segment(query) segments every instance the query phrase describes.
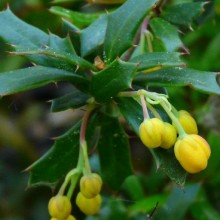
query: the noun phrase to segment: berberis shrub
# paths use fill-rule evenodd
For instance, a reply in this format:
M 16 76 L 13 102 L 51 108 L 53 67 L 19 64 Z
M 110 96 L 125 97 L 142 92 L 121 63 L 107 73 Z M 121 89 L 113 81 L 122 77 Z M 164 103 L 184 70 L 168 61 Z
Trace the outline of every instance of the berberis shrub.
M 220 89 L 217 79 L 217 73 L 196 70 L 186 67 L 180 56 L 187 52 L 179 34 L 179 30 L 189 31 L 191 26 L 197 27 L 195 21 L 204 11 L 204 2 L 180 1 L 175 0 L 168 3 L 155 0 L 132 0 L 122 1 L 99 0 L 87 2 L 95 7 L 95 12 L 85 13 L 77 11 L 71 11 L 59 6 L 50 7 L 50 11 L 64 18 L 63 22 L 69 33 L 64 39 L 51 33 L 48 34 L 24 22 L 14 15 L 9 8 L 0 13 L 0 24 L 5 24 L 0 30 L 0 37 L 11 46 L 11 55 L 24 56 L 35 65 L 31 67 L 0 73 L 0 96 L 4 96 L 29 90 L 59 81 L 65 81 L 72 85 L 72 91 L 51 101 L 51 112 L 81 108 L 85 109 L 83 118 L 65 133 L 57 138 L 49 151 L 27 169 L 30 174 L 29 181 L 29 186 L 43 184 L 54 187 L 61 181 L 49 203 L 48 208 L 52 219 L 76 219 L 71 213 L 72 207 L 77 207 L 86 215 L 96 215 L 102 206 L 102 183 L 111 190 L 118 191 L 126 178 L 134 173 L 130 157 L 129 141 L 119 118 L 123 117 L 136 134 L 152 154 L 157 164 L 157 168 L 166 173 L 168 177 L 177 184 L 183 186 L 188 173 L 196 173 L 206 168 L 211 151 L 208 143 L 199 135 L 195 119 L 186 110 L 177 110 L 169 100 L 169 95 L 165 87 L 189 86 L 204 93 L 215 94 L 220 94 Z M 94 139 L 97 154 L 99 158 L 100 170 L 92 171 L 88 153 L 94 145 Z

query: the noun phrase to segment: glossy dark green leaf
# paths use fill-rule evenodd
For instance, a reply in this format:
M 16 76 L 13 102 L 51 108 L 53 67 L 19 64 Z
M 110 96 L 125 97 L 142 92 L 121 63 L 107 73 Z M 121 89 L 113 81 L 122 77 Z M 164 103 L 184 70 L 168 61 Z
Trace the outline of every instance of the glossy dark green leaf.
M 130 87 L 134 73 L 136 69 L 136 64 L 128 63 L 122 61 L 118 59 L 119 60 L 116 60 L 111 64 L 103 70 L 93 75 L 91 83 L 91 88 L 92 94 L 95 98 L 97 102 L 105 102 L 110 100 L 120 92 Z
M 48 35 L 42 31 L 24 22 L 18 18 L 11 12 L 9 8 L 7 10 L 0 12 L 0 24 L 4 24 L 4 28 L 0 28 L 0 37 L 1 37 L 6 41 L 11 44 L 19 46 L 22 46 L 36 48 L 40 47 L 43 45 L 47 44 L 48 40 Z
M 139 72 L 140 71 L 150 68 L 157 67 L 178 66 L 183 65 L 185 64 L 180 60 L 180 54 L 176 52 L 155 52 L 153 53 L 147 53 L 142 55 L 136 56 L 130 60 L 128 61 L 130 62 L 139 63 L 138 68 Z
M 65 95 L 58 98 L 52 100 L 51 111 L 54 112 L 62 111 L 70 108 L 73 109 L 78 108 L 86 104 L 86 102 L 89 98 L 89 96 L 84 93 L 83 93 L 76 89 L 73 90 L 73 91 L 66 94 Z
M 180 165 L 176 159 L 174 154 L 173 149 L 169 150 L 166 150 L 159 148 L 155 149 L 150 149 L 150 151 L 154 157 L 156 163 L 157 169 L 158 169 L 166 173 L 167 176 L 173 181 L 179 185 L 184 185 L 186 176 L 186 173 Z M 139 135 L 139 127 L 140 125 L 143 121 L 143 116 L 142 109 L 139 103 L 138 103 L 134 100 L 131 98 L 121 98 L 117 100 L 118 106 L 122 114 L 131 127 L 132 127 L 137 135 Z
M 78 27 L 81 28 L 85 27 L 89 25 L 97 19 L 100 15 L 100 13 L 83 13 L 76 11 L 69 10 L 59 6 L 54 6 L 50 8 L 49 11 L 64 18 L 68 20 Z
M 108 22 L 105 39 L 104 45 L 104 49 L 107 60 L 109 62 L 122 55 L 128 48 L 132 46 L 132 42 L 136 32 L 141 22 L 144 18 L 149 10 L 153 7 L 157 0 L 137 0 L 128 0 L 120 7 L 114 12 L 109 14 L 108 18 Z
M 134 82 L 138 84 L 144 85 L 163 86 L 189 86 L 193 88 L 206 93 L 219 94 L 220 94 L 220 77 L 218 73 L 212 72 L 202 71 L 186 68 L 175 67 L 173 68 L 166 68 L 155 71 L 151 73 L 145 74 L 140 74 L 135 77 Z
M 170 6 L 164 10 L 162 12 L 161 16 L 168 21 L 174 24 L 186 26 L 190 27 L 193 20 L 193 19 L 200 15 L 204 10 L 203 5 L 204 7 L 204 2 L 194 2 L 190 3 L 185 3 L 177 4 Z
M 132 169 L 131 164 L 128 138 L 120 124 L 117 118 L 113 118 L 103 115 L 99 116 L 99 125 L 101 126 L 100 137 L 98 144 L 98 151 L 100 160 L 101 172 L 103 180 L 114 190 L 118 190 L 126 177 L 132 174 Z
M 164 206 L 155 212 L 154 219 L 157 220 L 165 219 L 168 220 L 173 220 L 175 217 L 175 220 L 182 220 L 191 204 L 195 201 L 201 186 L 200 184 L 194 184 L 190 185 L 187 185 L 184 189 L 178 188 L 177 187 L 172 190 L 171 194 L 168 199 Z
M 74 49 L 75 49 L 77 54 L 80 54 L 80 29 L 68 21 L 64 19 L 62 19 L 63 23 L 63 31 L 67 36 L 68 34 L 71 40 L 72 45 L 73 43 Z
M 44 85 L 58 81 L 68 81 L 73 84 L 74 84 L 78 87 L 82 87 L 87 86 L 88 81 L 84 78 L 76 74 L 62 70 L 59 69 L 46 67 L 37 66 L 35 67 L 31 67 L 24 69 L 17 70 L 1 73 L 0 74 L 0 95 L 2 96 L 20 92 L 24 91 L 43 86 Z
M 97 70 L 95 66 L 86 60 L 80 57 L 74 53 L 68 53 L 62 50 L 48 47 L 46 48 L 37 49 L 27 48 L 18 48 L 16 52 L 11 52 L 11 54 L 20 55 L 43 55 L 54 58 L 57 60 L 65 61 L 65 63 L 70 64 L 72 65 L 72 69 L 77 66 L 79 66 L 79 68 L 86 69 Z M 63 66 L 60 62 L 59 64 L 61 67 Z M 55 59 L 54 62 L 56 62 Z
M 0 12 L 0 24 L 4 24 L 4 28 L 0 28 L 0 37 L 4 39 L 8 43 L 14 46 L 15 50 L 27 49 L 38 50 L 43 48 L 47 45 L 48 47 L 53 40 L 53 46 L 63 40 L 58 37 L 55 38 L 55 35 L 48 35 L 42 31 L 24 22 L 17 17 L 8 9 L 6 11 Z M 56 59 L 52 57 L 48 57 L 43 55 L 35 54 L 36 55 L 27 56 L 29 60 L 39 65 L 46 66 L 54 67 L 67 70 L 72 70 L 71 66 L 64 62 Z M 56 48 L 60 46 L 57 44 Z
M 40 184 L 53 186 L 60 179 L 66 175 L 69 170 L 73 169 L 76 165 L 78 160 L 79 150 L 79 132 L 81 123 L 76 123 L 71 129 L 61 136 L 56 139 L 54 144 L 51 148 L 45 155 L 35 162 L 27 169 L 30 173 L 29 181 L 29 185 L 33 185 Z
M 171 24 L 167 21 L 161 18 L 157 17 L 158 18 L 153 18 L 150 22 L 150 26 L 156 38 L 160 39 L 163 43 L 165 48 L 168 52 L 170 52 L 174 51 L 183 45 L 182 41 L 181 41 L 177 30 L 176 27 Z
M 88 27 L 80 32 L 81 46 L 81 54 L 82 56 L 86 56 L 103 45 L 106 31 L 107 25 L 107 15 L 103 15 Z

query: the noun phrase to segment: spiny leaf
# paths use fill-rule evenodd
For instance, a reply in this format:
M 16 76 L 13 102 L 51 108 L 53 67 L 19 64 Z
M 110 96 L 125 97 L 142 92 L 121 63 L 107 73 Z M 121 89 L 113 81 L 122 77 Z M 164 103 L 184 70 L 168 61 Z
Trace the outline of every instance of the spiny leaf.
M 169 52 L 175 51 L 175 50 L 183 45 L 183 44 L 179 37 L 178 32 L 175 26 L 174 26 L 165 20 L 161 18 L 157 17 L 158 18 L 153 18 L 150 22 L 150 26 L 154 33 L 155 37 L 160 39 L 163 43 L 166 50 Z
M 108 22 L 105 39 L 104 45 L 104 49 L 107 61 L 110 62 L 114 60 L 117 57 L 121 56 L 128 48 L 132 46 L 132 42 L 136 32 L 141 22 L 144 18 L 149 10 L 153 7 L 157 0 L 128 0 L 120 7 L 114 12 L 109 14 L 108 18 Z
M 73 90 L 73 91 L 66 94 L 65 95 L 58 98 L 52 100 L 51 111 L 54 112 L 62 111 L 70 108 L 73 109 L 80 107 L 86 104 L 87 99 L 88 101 L 89 96 L 84 93 L 83 93 L 76 89 Z
M 185 26 L 190 27 L 193 20 L 195 18 L 201 14 L 204 10 L 204 2 L 193 2 L 191 3 L 187 3 L 177 4 L 168 7 L 162 12 L 161 17 L 174 24 L 181 25 Z
M 130 87 L 133 76 L 136 69 L 136 64 L 131 63 L 127 63 L 120 60 L 116 60 L 103 70 L 93 75 L 91 83 L 91 92 L 93 96 L 94 96 L 97 102 L 106 102 L 110 100 L 120 92 Z
M 83 57 L 88 55 L 92 52 L 97 49 L 101 46 L 103 45 L 106 31 L 107 25 L 107 15 L 103 15 L 88 27 L 87 28 L 80 31 L 81 49 L 81 54 Z
M 184 64 L 180 59 L 180 54 L 176 52 L 155 52 L 153 53 L 147 53 L 142 55 L 136 56 L 130 60 L 128 61 L 130 62 L 139 63 L 138 68 L 139 71 L 154 67 L 161 67 L 166 66 L 164 67 L 171 66 L 177 66 L 184 65 Z
M 173 67 L 174 68 L 170 67 L 171 68 L 166 68 L 155 71 L 151 73 L 145 74 L 139 74 L 135 77 L 134 82 L 136 84 L 144 85 L 161 86 L 189 86 L 200 91 L 207 93 L 216 94 L 220 94 L 220 77 L 219 73 L 213 72 L 201 71 L 187 68 Z
M 81 88 L 87 86 L 88 81 L 84 78 L 79 75 L 59 69 L 39 66 L 35 66 L 37 67 L 32 67 L 1 73 L 0 74 L 0 95 L 2 96 L 20 92 L 28 90 L 35 88 L 40 87 L 47 84 L 58 81 L 68 81 L 76 85 L 76 86 Z

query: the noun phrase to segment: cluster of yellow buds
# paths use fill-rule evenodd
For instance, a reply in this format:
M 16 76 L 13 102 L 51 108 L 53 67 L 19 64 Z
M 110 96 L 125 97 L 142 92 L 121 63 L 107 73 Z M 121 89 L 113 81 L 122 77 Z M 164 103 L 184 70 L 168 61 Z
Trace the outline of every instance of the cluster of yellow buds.
M 72 206 L 70 201 L 66 196 L 62 196 L 58 195 L 53 197 L 52 197 L 49 202 L 48 207 L 49 213 L 51 216 L 52 217 L 51 220 L 76 220 L 74 216 L 71 215 Z
M 80 179 L 80 191 L 77 196 L 76 199 L 76 204 L 83 213 L 87 215 L 93 215 L 97 214 L 100 209 L 102 200 L 100 194 L 100 193 L 102 186 L 102 180 L 100 176 L 98 174 L 94 173 L 90 173 L 85 175 Z M 72 215 L 71 214 L 72 206 L 70 200 L 67 196 L 61 195 L 58 194 L 50 199 L 48 206 L 49 213 L 51 217 L 51 220 L 76 220 L 76 218 Z
M 101 177 L 98 174 L 94 173 L 90 173 L 92 174 L 85 175 L 81 178 L 80 183 L 80 191 L 77 196 L 76 201 L 76 203 L 79 208 L 84 214 L 89 215 L 95 215 L 100 209 L 101 204 L 102 200 L 100 194 L 99 194 L 101 190 L 102 185 L 102 181 Z
M 181 110 L 175 116 L 183 130 L 185 134 L 182 134 L 177 137 L 178 131 L 174 120 L 172 125 L 157 118 L 149 118 L 144 120 L 141 124 L 139 128 L 139 132 L 140 138 L 145 146 L 149 148 L 154 148 L 161 147 L 165 149 L 168 149 L 174 146 L 174 150 L 175 156 L 181 165 L 187 172 L 191 173 L 195 173 L 199 172 L 203 170 L 207 167 L 208 160 L 210 156 L 211 152 L 209 145 L 204 138 L 198 135 L 198 130 L 196 122 L 194 119 L 187 111 Z

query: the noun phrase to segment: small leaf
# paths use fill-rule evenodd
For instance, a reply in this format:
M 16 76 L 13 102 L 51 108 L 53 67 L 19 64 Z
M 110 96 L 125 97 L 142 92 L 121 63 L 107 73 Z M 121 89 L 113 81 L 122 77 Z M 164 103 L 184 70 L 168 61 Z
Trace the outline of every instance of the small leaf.
M 70 35 L 69 36 L 71 40 L 72 45 L 73 43 L 74 49 L 75 49 L 77 54 L 81 53 L 80 52 L 80 37 L 79 32 L 80 34 L 80 29 L 68 21 L 64 19 L 62 19 L 63 23 L 63 30 L 66 35 Z
M 53 186 L 60 179 L 66 175 L 68 171 L 75 167 L 77 163 L 79 154 L 79 132 L 81 123 L 76 123 L 71 129 L 61 136 L 56 139 L 54 144 L 50 150 L 38 160 L 31 165 L 27 170 L 30 171 L 29 185 L 35 185 L 37 184 Z
M 188 185 L 184 188 L 184 192 L 182 189 L 178 188 L 177 187 L 173 189 L 167 201 L 163 206 L 163 207 L 156 211 L 153 219 L 158 220 L 164 219 L 169 220 L 173 220 L 175 215 L 175 220 L 179 220 L 183 219 L 187 211 L 191 204 L 195 201 L 201 186 L 200 184 L 190 184 L 192 185 Z
M 106 31 L 107 25 L 107 15 L 102 15 L 93 23 L 88 27 L 80 32 L 81 46 L 81 54 L 83 57 L 88 55 L 98 48 L 103 45 Z
M 49 47 L 50 48 L 40 49 L 24 48 L 20 48 L 15 52 L 11 52 L 11 54 L 20 55 L 36 55 L 41 54 L 49 57 L 56 58 L 57 58 L 56 60 L 66 61 L 65 62 L 65 63 L 70 64 L 72 64 L 73 67 L 79 66 L 81 68 L 86 69 L 90 69 L 95 71 L 97 70 L 95 66 L 86 60 L 80 57 L 74 53 L 68 53 L 62 50 L 58 49 L 51 48 Z
M 150 68 L 158 66 L 161 67 L 166 66 L 164 67 L 171 66 L 179 66 L 185 64 L 179 59 L 180 54 L 176 52 L 155 52 L 153 53 L 147 53 L 142 55 L 136 56 L 130 60 L 128 61 L 130 62 L 139 63 L 138 70 L 141 71 Z
M 120 60 L 115 60 L 115 61 L 103 70 L 93 75 L 91 83 L 91 88 L 92 94 L 95 98 L 97 102 L 106 102 L 110 100 L 120 92 L 130 87 L 133 76 L 136 69 L 136 64 L 128 63 L 124 62 Z
M 5 40 L 11 44 L 19 46 L 22 46 L 36 48 L 40 47 L 43 45 L 47 44 L 48 40 L 48 35 L 42 31 L 24 22 L 18 18 L 11 12 L 9 8 L 7 10 L 0 12 L 0 24 L 4 24 L 4 28 L 0 28 L 0 37 L 1 37 Z
M 75 168 L 78 160 L 79 152 L 79 138 L 81 122 L 78 122 L 69 130 L 61 136 L 56 139 L 54 145 L 50 148 L 48 152 L 35 162 L 28 168 L 25 170 L 30 171 L 29 184 L 30 186 L 35 185 L 48 185 L 52 187 L 72 169 Z M 92 141 L 93 136 L 94 137 L 96 125 L 96 116 L 94 113 L 89 119 L 87 128 L 86 137 L 87 142 L 89 147 Z
M 163 11 L 162 12 L 161 17 L 174 24 L 181 25 L 185 26 L 190 27 L 193 20 L 195 18 L 201 14 L 204 10 L 203 5 L 204 7 L 204 2 L 191 2 L 193 3 L 188 3 L 176 4 L 168 7 Z
M 101 171 L 103 180 L 114 190 L 118 190 L 126 177 L 132 174 L 132 170 L 130 158 L 129 145 L 128 138 L 121 126 L 118 119 L 110 117 L 103 115 L 99 119 L 99 124 L 101 127 L 100 138 L 98 144 L 98 151 L 100 159 Z
M 51 12 L 62 17 L 63 17 L 71 22 L 78 27 L 81 28 L 85 27 L 89 25 L 93 22 L 99 17 L 101 13 L 83 13 L 76 11 L 74 11 L 57 6 L 54 6 L 49 9 L 50 13 Z
M 152 154 L 153 155 L 158 169 L 166 173 L 166 174 L 171 180 L 180 185 L 184 185 L 186 176 L 186 173 L 180 165 L 176 159 L 173 150 L 168 151 L 163 149 L 157 148 L 159 149 L 149 149 Z M 143 115 L 141 105 L 131 98 L 119 98 L 121 99 L 117 99 L 118 106 L 122 114 L 131 127 L 132 127 L 137 135 L 139 135 L 139 127 L 140 125 L 143 121 Z
M 139 74 L 135 77 L 134 82 L 140 85 L 144 85 L 163 86 L 189 86 L 200 91 L 207 93 L 216 94 L 220 94 L 220 81 L 219 74 L 214 72 L 201 71 L 187 68 L 173 67 L 175 68 L 166 68 L 155 71 L 151 73 L 145 74 Z
M 78 108 L 86 104 L 87 99 L 88 101 L 89 96 L 84 93 L 83 93 L 76 89 L 74 89 L 74 91 L 68 93 L 63 96 L 52 100 L 51 111 L 54 112 L 62 111 L 70 108 L 73 109 Z
M 153 7 L 157 0 L 137 0 L 128 0 L 120 7 L 116 11 L 112 13 L 108 16 L 108 22 L 105 39 L 104 46 L 104 50 L 108 62 L 113 61 L 117 57 L 121 56 L 128 48 L 132 46 L 132 42 L 136 32 L 141 22 L 144 18 L 149 10 Z
M 43 86 L 50 83 L 58 81 L 68 81 L 74 84 L 78 87 L 82 88 L 87 87 L 87 85 L 88 81 L 84 78 L 79 75 L 59 69 L 46 67 L 36 66 L 38 67 L 31 67 L 24 69 L 17 70 L 1 73 L 0 74 L 0 95 L 2 96 L 20 92 L 24 91 Z
M 153 18 L 150 22 L 150 26 L 156 38 L 158 38 L 163 42 L 165 49 L 169 52 L 175 51 L 175 50 L 183 45 L 183 44 L 179 37 L 176 27 L 171 24 L 165 20 L 161 18 Z

